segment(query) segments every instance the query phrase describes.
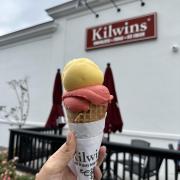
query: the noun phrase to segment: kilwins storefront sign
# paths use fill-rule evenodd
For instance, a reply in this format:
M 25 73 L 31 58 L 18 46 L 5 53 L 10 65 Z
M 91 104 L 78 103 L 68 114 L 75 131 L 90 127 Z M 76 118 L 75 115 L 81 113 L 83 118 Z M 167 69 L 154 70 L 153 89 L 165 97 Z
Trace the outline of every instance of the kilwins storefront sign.
M 86 31 L 86 50 L 89 50 L 98 48 L 107 47 L 115 45 L 119 45 L 128 43 L 135 42 L 152 39 L 156 39 L 157 37 L 157 15 L 156 13 L 152 13 L 150 14 L 149 14 L 132 18 L 123 20 L 116 22 L 111 23 L 89 28 Z

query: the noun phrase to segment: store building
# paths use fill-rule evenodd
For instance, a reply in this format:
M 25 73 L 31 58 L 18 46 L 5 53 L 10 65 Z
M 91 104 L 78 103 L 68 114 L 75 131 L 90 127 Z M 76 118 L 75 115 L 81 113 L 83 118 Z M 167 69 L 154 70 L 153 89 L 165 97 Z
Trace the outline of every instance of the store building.
M 110 0 L 89 0 L 88 4 L 91 9 L 90 11 L 85 4 L 77 8 L 77 1 L 71 1 L 61 5 L 48 9 L 47 12 L 53 19 L 53 21 L 42 24 L 5 35 L 0 37 L 0 83 L 1 95 L 0 106 L 13 107 L 17 105 L 17 100 L 12 89 L 8 86 L 7 82 L 15 79 L 21 79 L 27 76 L 30 77 L 28 81 L 30 98 L 30 106 L 27 124 L 35 126 L 44 125 L 46 121 L 50 111 L 52 103 L 52 93 L 53 83 L 57 68 L 62 69 L 65 63 L 73 58 L 82 57 L 87 57 L 94 60 L 105 72 L 106 63 L 110 62 L 113 71 L 118 99 L 122 117 L 124 122 L 123 132 L 111 137 L 113 140 L 124 141 L 138 137 L 151 140 L 156 145 L 167 147 L 168 142 L 176 143 L 180 136 L 179 126 L 180 116 L 180 54 L 179 50 L 180 42 L 179 8 L 180 2 L 177 0 L 169 1 L 157 0 L 145 1 L 144 7 L 141 0 L 117 0 L 115 5 Z M 9 133 L 8 129 L 12 127 L 5 119 L 0 119 L 0 145 L 7 146 Z M 116 5 L 121 9 L 119 13 L 117 9 Z M 100 17 L 95 17 L 96 13 Z

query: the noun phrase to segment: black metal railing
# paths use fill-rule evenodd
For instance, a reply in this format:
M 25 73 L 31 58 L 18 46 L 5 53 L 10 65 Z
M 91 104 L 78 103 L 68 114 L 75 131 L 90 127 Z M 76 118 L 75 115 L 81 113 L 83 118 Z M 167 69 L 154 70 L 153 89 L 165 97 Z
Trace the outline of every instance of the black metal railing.
M 140 147 L 136 147 L 128 144 L 104 142 L 105 147 L 106 146 L 108 151 L 106 160 L 104 163 L 102 168 L 104 173 L 104 179 L 111 180 L 111 179 L 118 180 L 120 179 L 123 180 L 131 179 L 129 180 L 138 179 L 147 179 L 149 180 L 154 175 L 154 179 L 158 180 L 160 179 L 165 180 L 178 179 L 178 174 L 177 167 L 178 163 L 174 163 L 174 167 L 170 166 L 169 165 L 169 160 L 173 160 L 174 162 L 178 162 L 178 158 L 180 161 L 180 152 L 172 150 L 162 148 L 148 147 L 150 148 Z M 141 161 L 142 160 L 142 156 L 146 156 L 146 160 L 143 165 Z M 161 168 L 161 177 L 159 173 Z M 138 157 L 139 158 L 135 159 L 135 154 L 137 158 Z M 168 172 L 171 170 L 171 173 Z
M 177 170 L 177 163 L 173 163 L 175 166 L 170 165 L 169 161 L 177 162 L 180 157 L 180 152 L 173 150 L 158 148 L 151 147 L 147 148 L 133 146 L 129 144 L 117 143 L 103 141 L 103 145 L 107 146 L 107 156 L 101 167 L 103 174 L 103 179 L 106 180 L 128 180 L 139 179 L 137 180 L 146 179 L 150 179 L 153 175 L 156 180 L 162 179 L 163 180 L 169 180 L 173 179 L 177 180 L 178 171 Z M 14 129 L 10 130 L 9 150 L 8 159 L 12 159 L 16 156 L 18 157 L 17 166 L 20 169 L 29 172 L 34 173 L 38 172 L 44 163 L 49 157 L 52 154 L 65 142 L 65 136 L 59 135 L 62 131 L 57 129 L 59 128 L 51 129 L 38 128 L 32 129 Z M 145 161 L 142 162 L 142 157 L 146 157 Z
M 65 137 L 59 135 L 60 131 L 57 129 L 50 129 L 36 128 L 34 129 L 22 129 L 10 130 L 10 137 L 9 144 L 8 159 L 13 159 L 14 157 L 18 157 L 17 166 L 20 169 L 28 172 L 35 173 L 41 168 L 44 163 L 49 157 L 52 154 L 65 142 Z

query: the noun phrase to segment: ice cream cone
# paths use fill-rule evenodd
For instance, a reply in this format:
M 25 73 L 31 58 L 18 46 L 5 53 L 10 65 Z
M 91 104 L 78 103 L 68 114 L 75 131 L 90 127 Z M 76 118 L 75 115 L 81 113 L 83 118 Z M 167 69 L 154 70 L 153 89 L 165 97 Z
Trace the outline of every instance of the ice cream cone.
M 75 133 L 76 135 L 77 141 L 76 152 L 74 158 L 69 165 L 72 171 L 76 174 L 78 178 L 76 179 L 81 180 L 94 180 L 94 175 L 93 170 L 96 165 L 97 158 L 103 135 L 103 131 L 105 122 L 105 118 L 107 107 L 107 105 L 101 106 L 90 104 L 90 109 L 86 112 L 75 113 L 66 108 L 67 117 L 69 126 L 69 129 Z
M 103 86 L 103 73 L 97 65 L 92 61 L 86 58 L 78 58 L 80 59 L 75 59 L 66 64 L 63 71 L 63 84 L 66 91 L 64 92 L 63 97 L 63 102 L 66 109 L 66 113 L 68 124 L 70 130 L 75 133 L 76 137 L 76 152 L 73 159 L 68 165 L 77 177 L 77 180 L 94 180 L 94 168 L 97 162 L 99 149 L 100 148 L 103 136 L 103 132 L 105 123 L 105 119 L 108 103 L 110 103 L 113 97 L 111 96 L 107 87 Z
M 88 111 L 86 112 L 79 112 L 81 113 L 75 112 L 77 113 L 70 111 L 67 107 L 66 110 L 67 116 L 69 124 L 70 123 L 85 123 L 92 122 L 100 120 L 104 118 L 107 110 L 107 105 L 96 105 L 90 104 L 90 107 Z

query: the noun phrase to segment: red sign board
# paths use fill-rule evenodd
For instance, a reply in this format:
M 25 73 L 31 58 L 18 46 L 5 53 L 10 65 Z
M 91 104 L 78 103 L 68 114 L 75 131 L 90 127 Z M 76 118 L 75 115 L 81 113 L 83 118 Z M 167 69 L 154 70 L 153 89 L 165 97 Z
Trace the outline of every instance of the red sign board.
M 157 15 L 156 13 L 152 13 L 150 14 L 141 16 L 123 20 L 116 22 L 105 24 L 99 26 L 88 28 L 86 32 L 86 50 L 88 50 L 105 47 L 124 44 L 134 42 L 157 38 Z

